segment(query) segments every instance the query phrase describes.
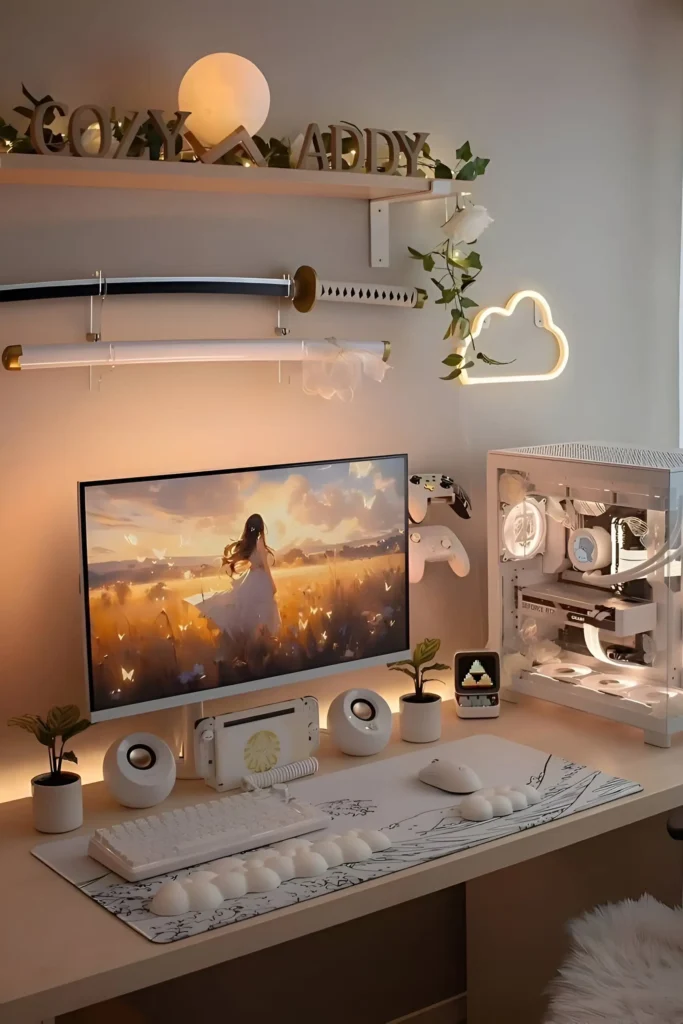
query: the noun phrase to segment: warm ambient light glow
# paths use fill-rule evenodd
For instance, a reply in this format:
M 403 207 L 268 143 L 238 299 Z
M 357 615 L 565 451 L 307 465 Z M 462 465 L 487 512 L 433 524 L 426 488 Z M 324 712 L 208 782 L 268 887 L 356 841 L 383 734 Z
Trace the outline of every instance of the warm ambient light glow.
M 107 366 L 171 363 L 248 361 L 301 362 L 334 358 L 342 351 L 370 355 L 387 362 L 390 352 L 390 343 L 383 341 L 346 341 L 252 340 L 171 341 L 133 341 L 24 346 L 20 345 L 7 346 L 2 355 L 2 364 L 8 370 L 44 369 L 70 367 Z
M 245 58 L 233 53 L 215 53 L 206 56 L 195 62 L 184 75 L 180 85 L 178 97 L 179 109 L 191 112 L 186 125 L 205 146 L 215 146 L 242 125 L 252 137 L 258 132 L 267 118 L 270 104 L 270 93 L 267 81 L 257 66 Z
M 551 380 L 559 376 L 564 370 L 568 362 L 569 350 L 567 339 L 563 331 L 554 323 L 550 307 L 546 299 L 538 292 L 531 290 L 522 290 L 513 294 L 504 307 L 491 306 L 481 309 L 472 320 L 471 339 L 469 338 L 457 348 L 457 352 L 464 357 L 468 350 L 471 340 L 477 340 L 488 318 L 494 315 L 508 317 L 512 315 L 521 301 L 528 298 L 532 300 L 541 314 L 543 328 L 554 336 L 558 349 L 558 357 L 555 365 L 551 371 L 545 373 L 527 374 L 519 374 L 507 373 L 503 375 L 480 377 L 472 377 L 464 368 L 458 378 L 463 385 L 506 383 L 511 382 L 525 382 Z

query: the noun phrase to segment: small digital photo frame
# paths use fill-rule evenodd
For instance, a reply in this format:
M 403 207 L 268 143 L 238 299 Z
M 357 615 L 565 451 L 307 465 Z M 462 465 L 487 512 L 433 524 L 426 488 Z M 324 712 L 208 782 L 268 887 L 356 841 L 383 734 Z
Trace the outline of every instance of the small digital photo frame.
M 500 710 L 499 696 L 500 686 L 500 661 L 498 653 L 494 651 L 459 651 L 454 655 L 454 673 L 456 712 L 461 718 L 481 718 L 498 717 Z

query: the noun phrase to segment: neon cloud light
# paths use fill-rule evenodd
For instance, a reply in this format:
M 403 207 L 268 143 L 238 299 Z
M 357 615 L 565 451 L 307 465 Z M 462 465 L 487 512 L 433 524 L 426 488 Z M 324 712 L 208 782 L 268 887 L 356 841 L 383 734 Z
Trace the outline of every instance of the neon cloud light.
M 527 298 L 532 300 L 540 312 L 543 328 L 552 334 L 557 344 L 558 354 L 556 363 L 552 370 L 545 373 L 523 374 L 509 374 L 481 377 L 473 377 L 464 368 L 458 378 L 463 385 L 490 384 L 552 380 L 559 376 L 564 370 L 568 362 L 569 350 L 567 339 L 563 331 L 554 323 L 550 307 L 546 299 L 538 292 L 531 290 L 522 290 L 513 294 L 504 307 L 492 306 L 481 309 L 473 318 L 471 336 L 457 348 L 457 353 L 465 357 L 471 340 L 476 340 L 480 335 L 488 318 L 494 315 L 509 317 L 514 313 L 520 302 Z

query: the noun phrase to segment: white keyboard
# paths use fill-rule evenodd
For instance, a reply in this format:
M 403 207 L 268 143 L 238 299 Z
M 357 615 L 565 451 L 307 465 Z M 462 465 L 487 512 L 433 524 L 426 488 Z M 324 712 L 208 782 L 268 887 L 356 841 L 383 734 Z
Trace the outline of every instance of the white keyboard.
M 222 798 L 143 818 L 139 818 L 96 830 L 90 840 L 88 850 L 90 856 L 125 879 L 135 881 L 260 847 L 327 827 L 331 823 L 328 818 L 311 805 L 294 800 L 289 801 L 264 791 L 257 791 Z

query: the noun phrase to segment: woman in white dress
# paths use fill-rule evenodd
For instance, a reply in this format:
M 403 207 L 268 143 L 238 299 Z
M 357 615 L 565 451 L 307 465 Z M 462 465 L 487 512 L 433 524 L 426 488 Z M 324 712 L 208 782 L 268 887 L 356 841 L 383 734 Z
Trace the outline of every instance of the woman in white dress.
M 213 595 L 197 605 L 198 610 L 229 635 L 235 637 L 240 635 L 253 636 L 277 633 L 282 623 L 275 596 L 277 591 L 269 562 L 269 556 L 274 556 L 265 539 L 266 528 L 262 517 L 258 514 L 251 514 L 247 519 L 241 537 L 225 547 L 222 562 L 235 581 L 231 590 Z

